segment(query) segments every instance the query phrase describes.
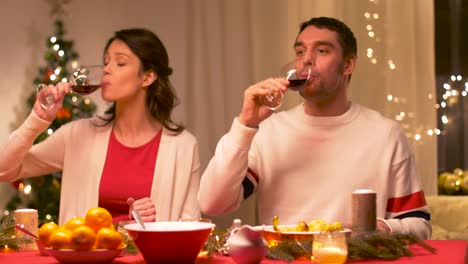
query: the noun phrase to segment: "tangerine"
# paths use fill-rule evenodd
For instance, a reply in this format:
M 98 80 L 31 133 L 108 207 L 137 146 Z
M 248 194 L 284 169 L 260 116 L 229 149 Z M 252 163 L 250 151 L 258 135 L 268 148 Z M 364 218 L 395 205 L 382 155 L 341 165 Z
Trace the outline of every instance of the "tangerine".
M 84 251 L 92 249 L 95 243 L 96 239 L 96 234 L 93 229 L 85 225 L 77 227 L 71 232 L 71 245 L 72 249 L 74 249 L 78 251 Z
M 107 227 L 111 227 L 112 223 L 112 217 L 108 210 L 104 208 L 100 207 L 96 207 L 88 210 L 85 217 L 85 221 L 86 225 L 90 227 L 97 233 L 99 229 Z
M 101 228 L 98 232 L 96 238 L 96 248 L 103 249 L 115 249 L 119 247 L 122 243 L 123 241 L 123 237 L 121 233 L 112 229 L 113 228 Z
M 64 224 L 64 228 L 69 230 L 72 231 L 76 228 L 80 226 L 86 225 L 85 224 L 85 219 L 81 217 L 73 217 Z
M 38 234 L 39 238 L 39 242 L 46 247 L 48 247 L 50 246 L 49 241 L 50 237 L 54 231 L 58 229 L 58 225 L 53 222 L 47 222 L 49 223 L 44 223 L 39 229 Z
M 51 234 L 51 235 L 49 239 L 49 245 L 54 249 L 70 249 L 71 247 L 71 237 L 72 231 L 66 229 L 58 228 Z

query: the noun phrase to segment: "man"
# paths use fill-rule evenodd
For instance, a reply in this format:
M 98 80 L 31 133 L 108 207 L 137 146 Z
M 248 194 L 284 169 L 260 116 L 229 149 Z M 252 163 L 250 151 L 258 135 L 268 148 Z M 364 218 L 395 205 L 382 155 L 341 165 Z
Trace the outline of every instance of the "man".
M 345 226 L 349 226 L 351 217 L 351 192 L 358 189 L 371 189 L 377 191 L 377 229 L 386 232 L 412 233 L 423 239 L 428 239 L 431 233 L 430 216 L 416 171 L 414 157 L 404 133 L 397 123 L 370 109 L 349 101 L 346 91 L 356 64 L 357 43 L 353 33 L 344 23 L 333 18 L 319 17 L 310 20 L 302 24 L 294 45 L 296 57 L 306 67 L 311 67 L 311 78 L 306 86 L 300 93 L 304 102 L 293 109 L 275 114 L 265 106 L 260 104 L 258 98 L 276 90 L 286 91 L 289 81 L 282 78 L 271 78 L 252 85 L 246 89 L 241 113 L 234 121 L 230 130 L 219 142 L 215 154 L 202 177 L 199 195 L 199 200 L 203 213 L 210 215 L 224 214 L 236 210 L 244 199 L 257 191 L 259 216 L 261 224 L 271 224 L 273 217 L 278 216 L 281 224 L 296 224 L 301 221 L 308 222 L 315 219 L 322 219 L 328 222 L 340 221 Z

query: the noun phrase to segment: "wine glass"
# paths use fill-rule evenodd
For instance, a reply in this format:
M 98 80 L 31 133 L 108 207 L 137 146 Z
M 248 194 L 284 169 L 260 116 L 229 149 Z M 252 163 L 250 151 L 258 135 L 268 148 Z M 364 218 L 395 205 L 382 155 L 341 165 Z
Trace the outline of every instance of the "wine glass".
M 305 65 L 303 59 L 297 59 L 290 62 L 283 66 L 280 73 L 290 82 L 288 88 L 294 91 L 301 91 L 306 85 L 310 79 L 311 72 L 311 68 L 309 66 Z M 279 90 L 275 90 L 270 93 L 266 95 L 258 97 L 261 104 L 272 110 L 276 110 L 282 105 L 283 97 L 283 93 Z
M 95 91 L 100 88 L 103 74 L 104 65 L 93 65 L 89 66 L 83 66 L 73 71 L 73 72 L 69 79 L 69 83 L 73 92 L 82 95 L 86 95 L 91 93 Z M 42 107 L 47 110 L 53 108 L 56 102 L 54 87 L 50 87 L 45 84 L 39 84 L 37 87 L 37 98 L 41 106 Z

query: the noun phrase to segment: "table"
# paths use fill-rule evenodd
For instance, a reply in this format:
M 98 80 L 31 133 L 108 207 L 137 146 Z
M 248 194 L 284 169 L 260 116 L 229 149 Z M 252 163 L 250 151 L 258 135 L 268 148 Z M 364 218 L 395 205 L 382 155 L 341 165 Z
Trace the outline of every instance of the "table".
M 416 245 L 410 246 L 414 256 L 409 258 L 405 257 L 395 261 L 367 260 L 369 261 L 348 261 L 348 263 L 355 264 L 430 264 L 434 263 L 451 264 L 468 264 L 468 241 L 462 240 L 428 240 L 427 243 L 437 249 L 437 253 L 433 254 Z M 9 253 L 0 253 L 0 263 L 31 264 L 55 264 L 59 263 L 53 257 L 47 256 L 40 256 L 38 251 L 21 251 Z M 236 264 L 229 256 L 214 255 L 209 257 L 199 257 L 194 264 Z M 112 264 L 125 264 L 129 263 L 142 264 L 146 263 L 141 255 L 124 255 L 115 259 Z M 260 264 L 278 264 L 287 262 L 264 259 Z M 314 262 L 300 261 L 295 261 L 294 264 L 310 264 Z

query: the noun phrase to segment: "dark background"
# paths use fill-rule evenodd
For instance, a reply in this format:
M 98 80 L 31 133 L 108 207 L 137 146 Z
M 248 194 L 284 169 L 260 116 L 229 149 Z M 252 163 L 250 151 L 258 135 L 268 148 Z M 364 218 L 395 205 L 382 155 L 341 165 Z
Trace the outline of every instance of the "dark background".
M 435 60 L 437 88 L 437 103 L 441 102 L 442 94 L 446 91 L 443 87 L 444 83 L 449 82 L 451 75 L 460 75 L 464 78 L 460 81 L 452 82 L 451 85 L 461 92 L 465 89 L 465 82 L 467 82 L 468 68 L 468 0 L 434 0 L 435 24 Z M 444 109 L 439 108 L 437 115 L 438 121 L 438 127 L 442 130 L 442 134 L 438 138 L 438 167 L 439 173 L 446 171 L 452 171 L 456 168 L 468 169 L 468 128 L 467 124 L 468 102 L 468 98 L 464 97 L 460 94 L 457 99 L 457 103 L 450 106 Z M 445 125 L 441 121 L 441 116 L 445 114 L 449 119 L 449 123 Z

